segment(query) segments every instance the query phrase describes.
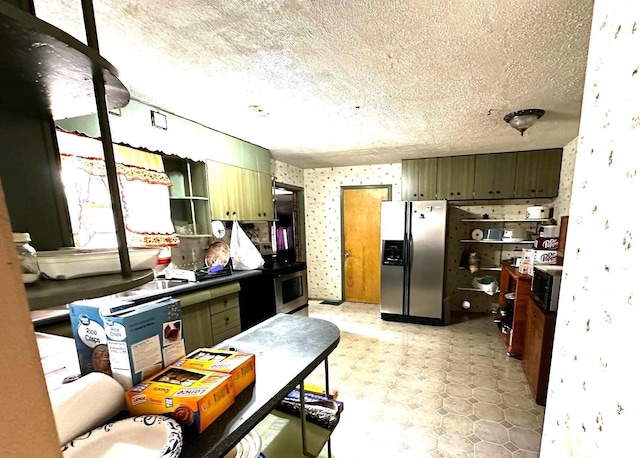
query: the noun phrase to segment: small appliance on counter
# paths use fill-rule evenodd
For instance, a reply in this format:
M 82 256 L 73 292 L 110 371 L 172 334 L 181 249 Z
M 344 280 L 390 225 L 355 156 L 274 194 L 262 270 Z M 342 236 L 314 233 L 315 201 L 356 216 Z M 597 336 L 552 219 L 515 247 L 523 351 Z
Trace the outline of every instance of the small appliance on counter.
M 550 312 L 556 312 L 557 310 L 563 266 L 553 265 L 536 265 L 533 269 L 533 278 L 531 287 L 533 295 L 538 305 L 544 310 Z
M 553 210 L 550 206 L 544 205 L 537 205 L 535 206 L 527 207 L 526 215 L 527 219 L 547 219 L 552 217 Z

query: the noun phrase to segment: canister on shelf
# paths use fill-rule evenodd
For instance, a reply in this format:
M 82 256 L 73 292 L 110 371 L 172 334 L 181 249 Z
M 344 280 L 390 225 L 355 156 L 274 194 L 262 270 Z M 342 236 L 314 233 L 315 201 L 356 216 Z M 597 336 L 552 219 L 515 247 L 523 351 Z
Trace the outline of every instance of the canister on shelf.
M 29 233 L 13 233 L 13 242 L 20 261 L 23 283 L 32 283 L 39 279 L 40 273 L 37 258 L 37 251 L 30 245 L 31 239 Z

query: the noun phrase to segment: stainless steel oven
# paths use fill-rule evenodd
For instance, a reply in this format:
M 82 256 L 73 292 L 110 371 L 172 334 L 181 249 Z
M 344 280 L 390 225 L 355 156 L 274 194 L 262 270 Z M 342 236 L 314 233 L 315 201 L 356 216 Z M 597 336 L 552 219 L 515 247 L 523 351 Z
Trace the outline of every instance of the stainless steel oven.
M 297 314 L 308 315 L 307 271 L 305 266 L 304 269 L 284 274 L 276 274 L 273 278 L 273 284 L 275 295 L 276 309 L 276 313 L 293 313 Z

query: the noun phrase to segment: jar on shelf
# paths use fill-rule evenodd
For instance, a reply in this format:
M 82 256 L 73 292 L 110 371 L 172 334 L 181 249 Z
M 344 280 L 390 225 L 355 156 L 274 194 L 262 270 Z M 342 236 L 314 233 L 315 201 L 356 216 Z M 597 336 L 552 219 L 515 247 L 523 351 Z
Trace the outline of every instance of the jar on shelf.
M 13 233 L 13 242 L 20 261 L 22 274 L 23 283 L 32 283 L 38 280 L 40 273 L 37 258 L 37 251 L 30 245 L 31 239 L 29 233 Z

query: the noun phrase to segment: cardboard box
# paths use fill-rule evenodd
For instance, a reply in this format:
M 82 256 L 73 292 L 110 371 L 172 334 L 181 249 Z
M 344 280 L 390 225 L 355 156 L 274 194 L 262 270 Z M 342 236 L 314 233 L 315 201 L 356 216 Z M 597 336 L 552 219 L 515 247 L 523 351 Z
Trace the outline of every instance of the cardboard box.
M 203 431 L 226 410 L 234 403 L 233 384 L 231 376 L 223 373 L 190 369 L 180 367 L 170 366 L 154 376 L 136 385 L 125 392 L 127 407 L 131 415 L 168 415 L 177 420 L 183 427 L 192 428 L 199 432 Z
M 556 264 L 557 260 L 557 250 L 546 250 L 526 249 L 522 249 L 522 259 L 521 263 L 540 264 Z
M 532 276 L 533 274 L 533 269 L 534 265 L 533 263 L 525 262 L 521 262 L 520 266 L 519 266 L 518 270 L 520 274 L 524 274 Z
M 558 250 L 559 246 L 559 237 L 539 237 L 534 240 L 533 248 L 537 250 Z
M 212 348 L 199 348 L 191 353 L 184 359 L 178 361 L 173 365 L 191 369 L 197 369 L 220 372 L 230 374 L 233 378 L 234 394 L 236 395 L 255 381 L 255 355 L 248 353 L 231 351 Z
M 182 315 L 180 303 L 175 299 L 167 298 L 138 305 L 128 301 L 100 298 L 70 303 L 69 308 L 72 332 L 75 340 L 82 375 L 95 371 L 100 371 L 112 376 L 126 389 L 153 375 L 185 355 L 184 342 L 182 336 Z

